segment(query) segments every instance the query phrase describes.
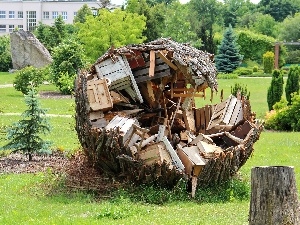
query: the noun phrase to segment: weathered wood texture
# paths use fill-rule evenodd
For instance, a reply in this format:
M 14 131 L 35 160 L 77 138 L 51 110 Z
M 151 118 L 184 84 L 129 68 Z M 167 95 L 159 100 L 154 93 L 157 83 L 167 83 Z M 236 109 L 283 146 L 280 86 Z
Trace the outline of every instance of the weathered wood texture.
M 254 167 L 251 171 L 251 198 L 249 216 L 249 225 L 300 225 L 300 210 L 295 179 L 294 168 L 286 166 L 271 166 L 269 167 Z
M 79 140 L 90 162 L 97 168 L 115 176 L 123 176 L 137 183 L 156 183 L 164 186 L 171 187 L 181 178 L 185 176 L 183 172 L 173 167 L 170 169 L 169 165 L 165 162 L 161 164 L 144 165 L 142 161 L 133 157 L 131 152 L 123 143 L 123 139 L 119 129 L 113 129 L 108 131 L 104 129 L 97 128 L 93 128 L 89 119 L 90 109 L 87 94 L 86 76 L 82 75 L 77 78 L 75 94 L 76 110 L 75 120 L 76 118 L 76 129 Z M 206 165 L 203 168 L 198 178 L 198 186 L 207 186 L 216 185 L 228 180 L 232 176 L 242 167 L 253 152 L 253 144 L 258 140 L 262 127 L 255 127 L 244 137 L 241 145 L 226 147 L 223 152 L 218 153 L 207 159 Z

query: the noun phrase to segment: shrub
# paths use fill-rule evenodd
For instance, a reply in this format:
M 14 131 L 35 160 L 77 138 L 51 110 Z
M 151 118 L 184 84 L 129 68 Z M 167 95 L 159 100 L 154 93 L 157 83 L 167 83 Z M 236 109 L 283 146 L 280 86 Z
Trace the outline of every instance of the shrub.
M 232 73 L 227 74 L 221 73 L 219 73 L 217 77 L 219 79 L 238 79 L 238 74 Z
M 85 66 L 86 62 L 84 58 L 83 49 L 81 45 L 77 41 L 73 40 L 66 40 L 53 49 L 53 61 L 51 65 L 52 77 L 53 81 L 60 91 L 66 94 L 70 94 L 73 88 L 74 84 L 74 78 L 77 73 L 79 69 L 83 68 Z M 67 92 L 68 87 L 72 82 L 72 86 Z
M 269 111 L 273 109 L 273 105 L 281 100 L 281 97 L 283 93 L 283 84 L 284 84 L 282 71 L 278 70 L 274 70 L 272 74 L 272 79 L 270 87 L 268 89 L 267 95 L 267 99 Z
M 268 113 L 267 114 L 265 118 L 265 127 L 266 129 L 270 129 L 282 131 L 300 131 L 300 116 L 299 112 L 300 108 L 300 96 L 298 95 L 292 95 L 291 104 L 292 105 L 287 105 L 287 101 L 282 99 L 282 100 L 274 105 L 274 109 L 276 109 Z
M 253 72 L 258 72 L 258 66 L 254 66 L 253 68 Z
M 250 92 L 248 92 L 247 87 L 247 85 L 243 85 L 239 83 L 234 83 L 236 84 L 232 87 L 231 85 L 231 94 L 237 97 L 239 91 L 240 93 L 240 95 L 246 97 L 248 100 L 250 97 Z
M 28 66 L 18 71 L 14 81 L 13 80 L 14 88 L 19 91 L 20 91 L 24 94 L 27 94 L 31 87 L 36 88 L 40 86 L 46 78 L 48 73 L 48 68 L 46 67 L 43 69 L 38 69 L 34 67 L 30 66 Z
M 235 71 L 234 69 L 234 73 L 240 75 L 238 76 L 251 75 L 253 73 L 252 69 L 243 67 L 241 67 L 237 68 Z
M 300 71 L 300 67 L 296 66 L 292 66 L 289 71 L 286 86 L 285 88 L 286 98 L 290 105 L 291 103 L 291 95 L 292 93 L 296 93 L 299 94 L 299 81 Z
M 274 67 L 274 53 L 269 51 L 270 52 L 266 52 L 263 56 L 263 60 L 264 72 L 267 73 L 272 73 L 272 71 Z

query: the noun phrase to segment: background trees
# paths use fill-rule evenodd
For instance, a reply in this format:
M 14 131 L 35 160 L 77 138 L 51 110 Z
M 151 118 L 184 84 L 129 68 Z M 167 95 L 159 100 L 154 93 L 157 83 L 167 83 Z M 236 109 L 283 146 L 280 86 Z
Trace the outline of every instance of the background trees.
M 142 43 L 146 38 L 141 34 L 145 28 L 145 17 L 137 15 L 137 14 L 124 11 L 117 9 L 111 12 L 106 9 L 100 9 L 97 17 L 91 16 L 86 16 L 86 23 L 76 23 L 75 25 L 78 29 L 78 35 L 79 40 L 83 45 L 84 51 L 85 49 L 85 54 L 92 63 L 108 50 L 111 46 L 118 47 L 129 44 L 136 43 Z
M 9 36 L 0 36 L 0 71 L 4 71 L 7 72 L 11 67 L 12 69 L 12 61 L 10 51 L 10 40 Z

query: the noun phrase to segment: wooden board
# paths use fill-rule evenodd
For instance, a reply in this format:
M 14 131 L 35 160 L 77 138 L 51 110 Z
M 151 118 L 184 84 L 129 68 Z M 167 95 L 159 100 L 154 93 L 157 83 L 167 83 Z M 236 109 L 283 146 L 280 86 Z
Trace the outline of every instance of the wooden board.
M 106 111 L 110 110 L 113 106 L 112 100 L 110 94 L 107 84 L 106 79 L 101 79 L 97 80 L 91 80 L 87 82 L 87 92 L 89 103 L 91 110 L 96 111 L 100 110 L 105 111 Z
M 168 139 L 164 136 L 162 139 L 162 140 L 165 145 L 167 149 L 167 150 L 171 156 L 173 164 L 174 164 L 179 171 L 184 171 L 184 166 L 181 161 L 177 154 L 170 143 Z
M 140 151 L 139 156 L 140 159 L 144 160 L 146 166 L 147 165 L 151 165 L 155 163 L 162 164 L 164 160 L 165 162 L 166 160 L 167 164 L 172 164 L 172 160 L 169 153 L 168 152 L 164 143 L 160 142 L 149 146 L 144 150 Z
M 192 132 L 196 132 L 195 121 L 194 114 L 194 110 L 192 109 L 190 110 L 184 110 L 183 113 L 183 117 L 185 124 L 187 130 Z

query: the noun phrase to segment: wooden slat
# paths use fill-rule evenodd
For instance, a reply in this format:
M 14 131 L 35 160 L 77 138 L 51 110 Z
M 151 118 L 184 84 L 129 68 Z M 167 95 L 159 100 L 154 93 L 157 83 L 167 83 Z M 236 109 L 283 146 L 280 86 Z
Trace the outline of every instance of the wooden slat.
M 143 82 L 147 82 L 146 81 L 155 79 L 164 77 L 169 76 L 170 76 L 170 71 L 168 70 L 164 70 L 166 71 L 163 71 L 156 73 L 155 74 L 153 77 L 149 77 L 148 75 L 136 77 L 135 79 L 137 83 Z
M 154 76 L 155 68 L 155 53 L 152 49 L 150 52 L 150 63 L 149 72 L 149 76 L 152 77 Z
M 229 124 L 235 125 L 236 124 L 241 120 L 243 119 L 243 117 L 242 104 L 240 100 L 238 100 L 235 106 L 235 108 L 230 121 Z
M 233 113 L 237 100 L 237 98 L 233 97 L 235 98 L 231 98 L 226 111 L 225 115 L 223 119 L 223 123 L 228 124 L 229 124 L 229 122 Z
M 177 154 L 170 143 L 168 139 L 164 136 L 162 140 L 166 147 L 172 159 L 172 161 L 177 168 L 178 170 L 183 172 L 184 170 L 184 166 L 181 161 Z
M 200 129 L 201 124 L 201 120 L 200 115 L 201 117 L 200 110 L 201 109 L 196 109 L 195 112 L 195 123 L 196 131 L 198 132 Z
M 205 134 L 205 132 L 207 125 L 205 119 L 205 110 L 206 109 L 202 108 L 200 110 L 200 119 L 201 119 L 200 121 L 201 123 L 199 132 Z
M 160 50 L 157 54 L 163 61 L 169 65 L 172 69 L 176 70 L 179 68 L 174 64 L 168 59 L 167 58 Z

